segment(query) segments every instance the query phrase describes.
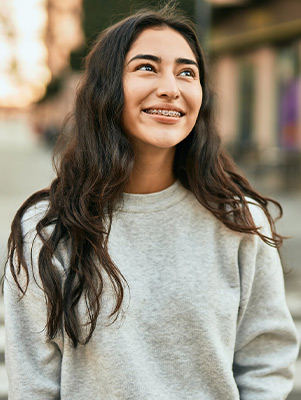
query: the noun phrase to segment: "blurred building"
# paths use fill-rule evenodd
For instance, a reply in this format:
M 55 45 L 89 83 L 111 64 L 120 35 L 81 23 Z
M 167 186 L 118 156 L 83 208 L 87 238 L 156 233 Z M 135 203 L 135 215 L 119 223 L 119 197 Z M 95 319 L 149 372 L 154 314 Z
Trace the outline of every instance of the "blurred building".
M 50 79 L 50 72 L 47 66 L 47 48 L 41 38 L 47 23 L 47 14 L 43 6 L 43 0 L 29 0 L 25 3 L 17 0 L 4 0 L 1 3 L 0 16 L 0 107 L 25 107 L 33 101 L 43 95 L 47 83 Z
M 45 129 L 51 130 L 60 125 L 72 107 L 75 87 L 74 76 L 64 79 L 70 75 L 70 53 L 84 42 L 84 37 L 81 26 L 82 8 L 82 0 L 25 0 L 2 0 L 0 12 L 0 122 L 2 121 L 0 132 L 2 138 L 8 132 L 6 121 L 16 121 L 20 124 L 30 125 L 37 134 L 43 133 Z M 39 103 L 47 94 L 48 102 Z
M 70 52 L 80 45 L 83 41 L 83 36 L 81 28 L 81 0 L 35 0 L 26 0 L 26 2 L 18 0 L 2 0 L 0 11 L 0 108 L 23 108 L 38 100 L 44 95 L 48 83 L 65 69 L 69 67 L 69 60 Z
M 301 2 L 297 0 L 277 0 L 243 1 L 227 7 L 216 4 L 226 2 L 216 0 L 214 9 L 210 48 L 214 73 L 214 85 L 218 94 L 217 101 L 219 127 L 225 142 L 238 160 L 250 164 L 258 175 L 267 175 L 270 181 L 274 178 L 268 173 L 273 170 L 287 187 L 301 185 L 300 175 L 301 171 L 300 155 L 301 151 Z
M 70 60 L 70 53 L 84 43 L 84 37 L 81 26 L 82 14 L 82 0 L 48 0 L 46 4 L 46 9 L 48 17 L 48 22 L 46 32 L 46 44 L 48 51 L 48 66 L 51 72 L 52 76 L 56 77 L 60 75 L 62 71 L 69 68 Z
M 43 135 L 49 144 L 53 144 L 66 117 L 71 111 L 73 107 L 75 92 L 78 81 L 78 76 L 72 72 L 70 65 L 70 53 L 81 46 L 85 40 L 82 28 L 82 0 L 45 0 L 44 5 L 47 16 L 47 23 L 43 39 L 48 51 L 47 63 L 51 76 L 51 78 L 46 87 L 44 96 L 40 99 L 39 103 L 34 106 L 34 111 L 31 115 L 31 121 L 36 133 Z

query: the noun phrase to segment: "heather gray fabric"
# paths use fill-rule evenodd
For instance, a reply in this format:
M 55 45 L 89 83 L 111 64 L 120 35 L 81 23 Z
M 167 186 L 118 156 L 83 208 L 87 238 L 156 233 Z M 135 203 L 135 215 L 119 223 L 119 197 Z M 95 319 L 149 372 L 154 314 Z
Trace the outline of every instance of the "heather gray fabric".
M 6 329 L 6 361 L 10 385 L 9 400 L 61 399 L 66 400 L 236 400 L 284 400 L 292 387 L 294 364 L 298 350 L 295 328 L 286 305 L 281 267 L 277 251 L 267 245 L 257 236 L 242 234 L 229 230 L 197 202 L 193 195 L 177 183 L 163 191 L 147 195 L 125 194 L 123 207 L 115 214 L 109 243 L 110 254 L 127 280 L 130 290 L 126 290 L 123 312 L 117 321 L 109 327 L 107 317 L 113 305 L 110 283 L 106 283 L 102 310 L 92 340 L 86 345 L 73 349 L 65 333 L 48 343 L 45 338 L 46 308 L 43 292 L 38 287 L 39 279 L 36 269 L 37 256 L 41 245 L 36 239 L 33 250 L 33 267 L 37 283 L 32 278 L 25 297 L 20 302 L 14 284 L 5 282 Z M 26 258 L 30 259 L 30 248 L 35 234 L 34 227 L 47 208 L 47 203 L 43 202 L 29 210 L 24 218 L 23 226 L 26 243 Z M 68 242 L 58 248 L 55 262 L 64 279 L 64 272 L 68 267 Z M 267 223 L 260 208 L 252 204 L 250 208 L 257 224 L 267 230 Z M 80 304 L 82 320 L 85 321 L 84 305 Z

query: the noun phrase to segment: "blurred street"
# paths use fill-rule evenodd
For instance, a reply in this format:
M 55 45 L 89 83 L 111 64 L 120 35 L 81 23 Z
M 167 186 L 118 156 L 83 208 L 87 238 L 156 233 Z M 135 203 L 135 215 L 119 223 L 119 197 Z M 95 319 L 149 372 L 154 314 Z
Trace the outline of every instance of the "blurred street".
M 38 143 L 38 139 L 33 134 L 26 119 L 17 119 L 0 121 L 0 168 L 1 172 L 0 177 L 0 272 L 2 276 L 6 253 L 6 247 L 12 219 L 16 211 L 26 198 L 35 191 L 47 186 L 51 180 L 53 175 L 51 161 L 51 152 L 44 146 Z M 0 294 L 0 400 L 6 400 L 8 387 L 7 378 L 4 363 L 4 346 L 5 342 L 4 325 L 4 315 L 3 298 Z
M 0 181 L 0 219 L 1 223 L 0 232 L 0 261 L 2 266 L 6 250 L 6 244 L 12 219 L 17 209 L 29 195 L 38 190 L 48 186 L 51 180 L 54 175 L 52 170 L 51 153 L 47 147 L 39 144 L 38 139 L 34 137 L 26 122 L 14 121 L 12 122 L 0 123 L 0 166 L 1 170 Z
M 5 259 L 7 238 L 9 234 L 10 224 L 16 210 L 31 193 L 48 185 L 54 175 L 51 163 L 51 151 L 39 142 L 33 135 L 25 120 L 21 122 L 0 123 L 0 166 L 1 170 L 0 181 L 0 247 L 1 271 Z M 287 297 L 290 308 L 295 320 L 301 337 L 301 255 L 301 215 L 300 211 L 301 193 L 278 193 L 276 197 L 284 207 L 284 217 L 278 225 L 279 230 L 282 234 L 292 236 L 292 238 L 286 241 L 282 252 L 284 267 L 286 274 Z M 1 297 L 0 305 L 0 400 L 7 399 L 7 380 L 4 365 L 4 340 L 3 313 L 3 302 Z M 299 358 L 297 367 L 296 380 L 294 393 L 288 398 L 292 400 L 301 399 L 301 363 Z

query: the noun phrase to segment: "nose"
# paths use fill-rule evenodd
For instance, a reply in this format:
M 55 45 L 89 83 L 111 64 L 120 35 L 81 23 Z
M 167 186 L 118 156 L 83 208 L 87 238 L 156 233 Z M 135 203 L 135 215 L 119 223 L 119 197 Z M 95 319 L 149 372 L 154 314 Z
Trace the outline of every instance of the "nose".
M 166 74 L 162 74 L 162 75 L 158 81 L 157 94 L 158 97 L 168 98 L 173 99 L 175 99 L 179 97 L 180 93 L 176 78 L 173 73 L 164 73 Z

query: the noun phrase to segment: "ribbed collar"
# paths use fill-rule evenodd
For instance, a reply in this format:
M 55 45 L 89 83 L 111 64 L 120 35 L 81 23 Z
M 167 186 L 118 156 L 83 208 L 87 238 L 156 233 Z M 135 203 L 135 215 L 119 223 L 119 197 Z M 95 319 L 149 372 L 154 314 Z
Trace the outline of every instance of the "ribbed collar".
M 148 213 L 163 210 L 167 208 L 171 207 L 182 200 L 188 195 L 188 191 L 184 189 L 180 182 L 177 181 L 169 187 L 161 191 L 148 194 L 137 194 L 123 193 L 123 203 L 118 210 L 124 212 L 137 213 Z

